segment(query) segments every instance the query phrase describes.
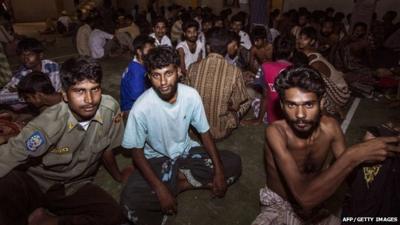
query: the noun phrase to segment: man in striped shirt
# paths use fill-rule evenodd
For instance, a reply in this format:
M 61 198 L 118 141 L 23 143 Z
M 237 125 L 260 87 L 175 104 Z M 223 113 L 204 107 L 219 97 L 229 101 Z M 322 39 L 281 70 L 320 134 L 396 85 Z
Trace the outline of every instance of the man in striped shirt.
M 6 54 L 5 55 L 5 51 L 2 45 L 0 43 L 0 87 L 1 87 L 7 83 L 11 76 L 11 72 Z
M 246 89 L 241 70 L 237 67 L 228 63 L 224 57 L 226 55 L 231 33 L 227 31 L 219 28 L 212 29 L 207 39 L 207 46 L 209 54 L 206 58 L 199 62 L 194 64 L 189 68 L 188 75 L 189 84 L 197 90 L 202 98 L 208 120 L 211 126 L 211 132 L 214 139 L 221 139 L 227 137 L 233 129 L 237 128 L 239 124 L 239 120 L 247 111 L 250 105 L 250 101 Z

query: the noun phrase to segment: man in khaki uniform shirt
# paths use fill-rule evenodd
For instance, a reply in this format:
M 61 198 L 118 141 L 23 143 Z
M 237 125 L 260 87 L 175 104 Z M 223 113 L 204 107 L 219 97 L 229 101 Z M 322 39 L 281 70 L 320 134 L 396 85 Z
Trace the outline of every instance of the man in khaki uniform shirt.
M 101 94 L 101 82 L 102 72 L 99 64 L 83 59 L 69 59 L 63 65 L 61 74 L 64 101 L 48 108 L 36 118 L 26 125 L 19 135 L 14 138 L 10 139 L 8 143 L 0 146 L 0 200 L 0 225 L 25 224 L 33 225 L 54 224 L 102 224 L 106 225 L 121 224 L 121 213 L 118 205 L 112 197 L 93 183 L 101 157 L 106 168 L 117 181 L 121 181 L 125 179 L 116 165 L 112 149 L 119 146 L 123 137 L 124 127 L 119 109 L 119 105 L 112 97 Z

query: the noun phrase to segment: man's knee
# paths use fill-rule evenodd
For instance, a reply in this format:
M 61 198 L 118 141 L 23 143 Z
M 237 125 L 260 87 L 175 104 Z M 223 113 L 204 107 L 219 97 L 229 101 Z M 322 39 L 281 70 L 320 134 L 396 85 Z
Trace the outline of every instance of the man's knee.
M 148 183 L 143 177 L 139 171 L 134 171 L 130 176 L 123 189 L 120 196 L 120 203 L 122 207 L 124 212 L 125 212 L 127 208 L 137 210 L 141 209 L 153 211 L 156 211 L 160 209 L 158 198 Z
M 63 215 L 58 217 L 59 220 L 58 225 L 83 225 L 87 224 L 106 225 L 119 225 L 123 223 L 123 216 L 122 211 L 117 203 L 113 204 L 103 204 L 97 208 L 92 208 L 91 211 L 83 212 L 79 214 L 73 215 L 75 214 Z
M 164 216 L 161 211 L 153 211 L 138 209 L 131 209 L 125 206 L 124 213 L 126 220 L 136 225 L 158 225 L 162 224 L 162 223 Z
M 36 182 L 29 176 L 26 173 L 18 171 L 13 171 L 8 174 L 0 179 L 0 197 L 1 201 L 0 206 L 0 225 L 25 224 L 29 215 L 35 208 L 39 207 L 42 203 L 42 194 Z
M 242 170 L 242 166 L 241 157 L 237 154 L 230 151 L 222 150 L 224 151 L 220 151 L 221 158 L 224 168 L 225 176 L 228 180 L 229 181 L 236 181 L 241 175 Z M 232 182 L 227 182 L 230 183 Z
M 123 214 L 121 209 L 119 205 L 117 204 L 111 204 L 109 205 L 104 207 L 104 216 L 103 216 L 99 218 L 99 222 L 95 224 L 114 225 L 120 225 L 123 221 Z

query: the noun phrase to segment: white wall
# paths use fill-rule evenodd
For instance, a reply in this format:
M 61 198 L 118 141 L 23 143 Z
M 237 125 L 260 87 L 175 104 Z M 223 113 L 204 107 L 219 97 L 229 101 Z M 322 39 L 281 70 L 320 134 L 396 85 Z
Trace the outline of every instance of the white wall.
M 291 9 L 298 9 L 299 7 L 306 6 L 310 10 L 314 10 L 319 9 L 323 10 L 329 7 L 333 7 L 336 11 L 340 11 L 346 14 L 351 12 L 353 8 L 353 0 L 284 0 L 284 11 Z M 378 0 L 376 10 L 379 19 L 386 11 L 391 10 L 397 11 L 398 15 L 396 19 L 398 22 L 400 18 L 400 0 Z

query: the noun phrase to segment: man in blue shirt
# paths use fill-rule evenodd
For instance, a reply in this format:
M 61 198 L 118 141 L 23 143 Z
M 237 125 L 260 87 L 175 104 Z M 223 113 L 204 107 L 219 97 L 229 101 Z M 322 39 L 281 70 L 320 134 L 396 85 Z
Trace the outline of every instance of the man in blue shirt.
M 196 90 L 188 86 L 178 83 L 179 65 L 179 57 L 176 51 L 169 47 L 163 46 L 151 50 L 145 60 L 145 64 L 149 71 L 148 75 L 152 86 L 139 97 L 130 111 L 124 136 L 122 146 L 127 149 L 131 150 L 134 163 L 138 169 L 129 177 L 128 181 L 121 194 L 121 203 L 126 215 L 131 222 L 138 225 L 161 224 L 164 215 L 173 214 L 177 212 L 176 196 L 181 192 L 192 189 L 205 188 L 212 190 L 214 196 L 223 197 L 227 189 L 227 184 L 232 184 L 241 175 L 241 160 L 239 156 L 229 151 L 217 151 L 209 130 L 209 126 L 200 96 Z M 203 146 L 191 139 L 188 134 L 189 126 L 193 126 L 199 133 Z
M 134 58 L 122 75 L 121 84 L 120 96 L 121 100 L 121 110 L 126 116 L 128 111 L 132 108 L 132 106 L 136 100 L 145 90 L 149 88 L 148 80 L 146 77 L 146 73 L 147 71 L 143 64 L 144 57 L 145 57 L 150 49 L 154 48 L 154 39 L 146 35 L 139 35 L 133 42 L 133 46 L 135 55 Z

